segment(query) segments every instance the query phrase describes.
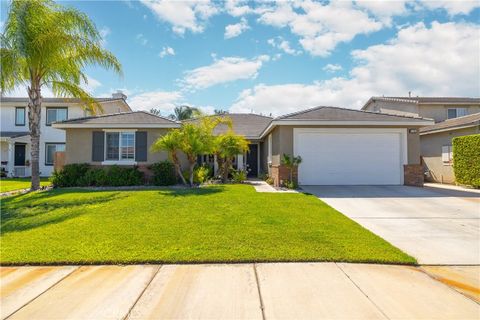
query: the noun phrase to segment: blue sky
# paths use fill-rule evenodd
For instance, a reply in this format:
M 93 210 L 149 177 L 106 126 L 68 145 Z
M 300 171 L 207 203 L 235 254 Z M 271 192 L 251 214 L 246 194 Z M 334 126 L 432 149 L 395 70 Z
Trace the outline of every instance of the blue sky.
M 244 2 L 240 1 L 212 2 L 207 1 L 173 2 L 159 1 L 68 1 L 61 3 L 81 9 L 94 21 L 104 38 L 104 46 L 115 54 L 123 65 L 124 76 L 121 80 L 113 74 L 96 68 L 88 68 L 87 73 L 91 79 L 86 87 L 96 96 L 107 96 L 119 88 L 127 93 L 129 102 L 134 109 L 160 108 L 167 115 L 175 105 L 188 104 L 212 113 L 213 109 L 224 109 L 236 112 L 250 112 L 280 114 L 318 105 L 329 105 L 358 108 L 372 95 L 419 95 L 479 96 L 480 2 L 456 1 L 358 1 L 317 2 L 309 1 L 285 2 Z M 1 22 L 5 21 L 8 1 L 1 1 Z

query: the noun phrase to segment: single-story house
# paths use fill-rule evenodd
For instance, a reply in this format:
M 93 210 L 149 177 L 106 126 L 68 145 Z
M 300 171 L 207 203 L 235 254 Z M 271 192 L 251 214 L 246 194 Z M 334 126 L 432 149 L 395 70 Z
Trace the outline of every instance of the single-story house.
M 432 120 L 419 117 L 394 115 L 333 107 L 317 107 L 274 118 L 251 114 L 226 114 L 232 119 L 234 130 L 251 141 L 249 153 L 236 157 L 237 167 L 247 167 L 252 175 L 267 173 L 272 177 L 277 185 L 289 177 L 288 171 L 281 163 L 282 154 L 300 155 L 303 160 L 298 172 L 298 183 L 306 185 L 423 185 L 423 171 L 420 162 L 420 151 L 419 128 L 425 126 L 434 124 Z M 168 157 L 166 153 L 150 153 L 149 148 L 154 141 L 170 129 L 180 127 L 181 123 L 140 111 L 74 119 L 55 123 L 53 126 L 66 131 L 65 163 L 89 163 L 93 165 L 137 165 L 142 168 Z M 219 127 L 217 133 L 226 129 Z
M 452 165 L 453 152 L 452 151 L 452 139 L 455 137 L 476 134 L 480 134 L 480 113 L 477 113 L 469 115 L 450 119 L 437 123 L 433 125 L 420 128 L 421 146 L 421 153 L 426 168 L 431 180 L 446 183 L 455 183 L 455 178 Z

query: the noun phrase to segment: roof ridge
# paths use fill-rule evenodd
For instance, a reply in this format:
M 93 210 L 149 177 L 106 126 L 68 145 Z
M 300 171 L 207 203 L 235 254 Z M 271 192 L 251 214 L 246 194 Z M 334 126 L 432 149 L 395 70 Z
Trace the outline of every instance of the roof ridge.
M 138 113 L 142 113 L 165 120 L 175 123 L 179 123 L 177 121 L 153 114 L 143 110 L 139 110 L 133 111 L 134 110 L 131 111 L 119 112 L 107 114 L 103 114 L 91 116 L 82 117 L 78 118 L 72 118 L 67 120 L 56 122 L 57 123 L 66 123 L 81 120 L 85 120 L 101 118 L 110 117 L 129 114 Z
M 298 111 L 290 113 L 274 118 L 274 120 L 281 119 L 283 119 L 287 117 L 292 117 L 290 116 L 301 114 L 312 111 L 316 110 L 327 107 L 325 106 L 315 106 L 317 107 L 313 107 Z

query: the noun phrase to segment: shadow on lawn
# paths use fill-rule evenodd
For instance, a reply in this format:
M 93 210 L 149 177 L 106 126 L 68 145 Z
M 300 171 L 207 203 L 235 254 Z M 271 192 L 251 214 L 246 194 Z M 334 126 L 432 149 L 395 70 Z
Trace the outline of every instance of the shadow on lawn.
M 173 188 L 163 189 L 159 192 L 163 195 L 177 197 L 182 197 L 197 196 L 208 195 L 217 193 L 225 191 L 225 188 L 222 186 L 207 186 L 209 187 L 193 188 Z
M 63 194 L 63 192 L 42 192 L 29 197 L 25 197 L 20 195 L 2 199 L 1 208 L 1 235 L 11 232 L 16 232 L 28 230 L 43 226 L 62 222 L 79 216 L 85 213 L 87 210 L 81 210 L 80 206 L 105 203 L 119 198 L 119 193 L 115 193 L 104 196 L 70 200 L 62 199 L 56 199 L 56 196 Z M 51 212 L 57 209 L 68 209 L 61 212 Z M 76 190 L 74 192 L 84 193 L 92 191 Z M 52 201 L 40 201 L 49 199 Z

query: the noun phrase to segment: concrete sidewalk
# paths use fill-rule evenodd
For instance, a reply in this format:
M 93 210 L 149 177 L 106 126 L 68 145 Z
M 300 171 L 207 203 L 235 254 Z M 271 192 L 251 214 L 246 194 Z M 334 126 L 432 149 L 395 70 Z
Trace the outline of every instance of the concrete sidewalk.
M 475 301 L 479 294 L 479 267 L 457 267 L 453 272 L 442 267 L 419 267 L 334 263 L 263 263 L 257 264 L 159 265 L 31 267 L 0 267 L 1 319 L 133 319 L 307 319 L 476 319 L 480 319 L 480 305 Z

